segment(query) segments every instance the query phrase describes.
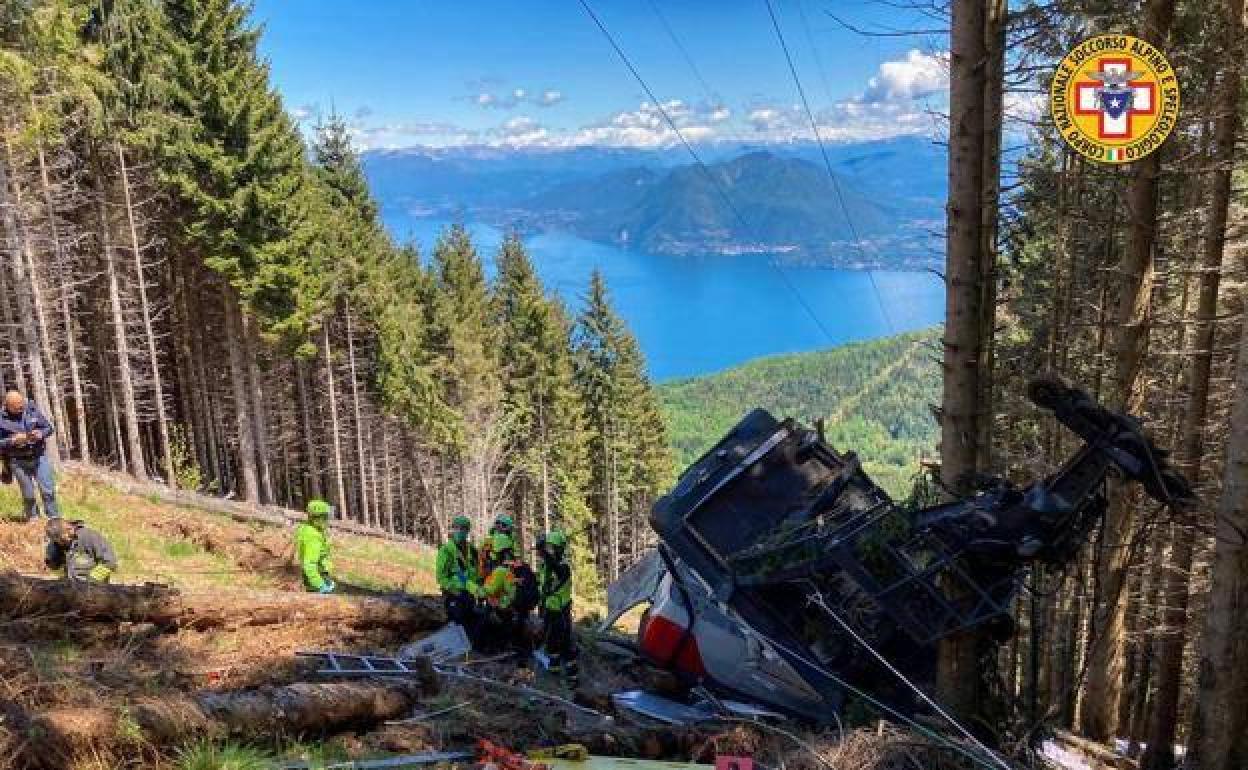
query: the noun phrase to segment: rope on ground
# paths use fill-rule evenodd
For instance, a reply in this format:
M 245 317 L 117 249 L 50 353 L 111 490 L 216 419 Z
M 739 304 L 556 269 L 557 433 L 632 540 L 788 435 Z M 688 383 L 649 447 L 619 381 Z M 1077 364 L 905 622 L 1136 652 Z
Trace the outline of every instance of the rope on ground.
M 499 687 L 532 697 L 557 703 L 571 709 L 597 718 L 606 721 L 614 721 L 613 717 L 590 708 L 582 706 L 570 700 L 529 686 L 512 684 L 488 677 L 468 673 L 456 668 L 435 666 L 435 671 L 442 676 L 470 681 L 495 687 Z

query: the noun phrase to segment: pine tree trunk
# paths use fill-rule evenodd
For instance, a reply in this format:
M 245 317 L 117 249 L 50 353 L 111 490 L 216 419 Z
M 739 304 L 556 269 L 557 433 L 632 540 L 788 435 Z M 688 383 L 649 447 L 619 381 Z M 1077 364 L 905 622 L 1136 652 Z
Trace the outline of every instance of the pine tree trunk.
M 172 331 L 173 347 L 177 377 L 177 390 L 181 423 L 185 429 L 184 435 L 188 448 L 194 452 L 195 462 L 204 474 L 204 481 L 216 477 L 216 469 L 210 460 L 207 448 L 210 437 L 205 426 L 205 410 L 199 409 L 201 387 L 196 377 L 193 356 L 190 350 L 191 324 L 187 302 L 189 276 L 183 272 L 188 269 L 176 253 L 170 256 L 168 279 L 173 289 L 173 310 L 174 318 Z
M 43 144 L 40 140 L 36 145 L 36 155 L 39 168 L 41 189 L 49 238 L 55 265 L 61 269 L 66 261 L 56 208 L 53 201 L 51 185 Z M 75 442 L 83 437 L 68 428 L 70 424 L 61 387 L 61 376 L 58 371 L 57 358 L 50 345 L 47 345 L 50 396 L 54 402 L 50 406 L 60 437 L 57 443 L 65 449 L 66 456 L 72 453 Z M 76 381 L 78 374 L 75 370 L 76 359 L 75 342 L 73 338 L 73 326 L 66 322 L 64 343 L 70 348 L 67 352 L 72 379 Z M 51 341 L 45 311 L 40 306 L 41 334 L 46 343 Z M 70 290 L 68 285 L 62 285 L 59 296 L 66 299 Z M 32 263 L 31 268 L 33 274 L 35 269 Z M 77 403 L 81 409 L 81 399 Z
M 329 401 L 328 408 L 333 462 L 335 503 L 340 518 L 345 517 L 346 496 L 344 482 L 342 450 L 340 436 L 339 410 L 332 359 L 332 351 L 328 327 L 329 319 L 325 319 L 322 325 L 322 350 L 324 358 Z
M 1222 495 L 1217 510 L 1215 552 L 1204 636 L 1201 645 L 1197 716 L 1189 746 L 1197 766 L 1204 770 L 1229 770 L 1248 766 L 1248 649 L 1244 643 L 1248 633 L 1248 619 L 1244 611 L 1243 597 L 1248 596 L 1248 505 L 1248 430 L 1233 430 L 1229 433 Z M 1248 426 L 1248 322 L 1245 318 L 1234 375 L 1234 398 L 1230 425 Z
M 132 375 L 129 342 L 124 316 L 115 250 L 112 243 L 111 225 L 107 210 L 108 201 L 100 164 L 96 176 L 100 247 L 105 271 L 107 298 L 109 307 L 117 375 L 115 387 L 121 400 L 120 409 L 120 419 L 124 427 L 124 436 L 127 458 L 126 467 L 131 474 L 139 478 L 146 478 L 147 474 L 137 410 L 137 401 Z
M 357 371 L 351 306 L 349 299 L 344 299 L 344 313 L 348 359 L 348 368 L 350 384 L 356 449 L 356 464 L 360 481 L 359 498 L 361 506 L 359 513 L 361 523 L 372 525 L 372 509 L 369 502 L 367 476 L 368 461 L 365 454 L 364 428 L 359 393 L 359 380 Z
M 205 358 L 207 347 L 203 324 L 189 324 L 192 343 L 190 347 L 191 363 L 196 393 L 198 397 L 197 410 L 202 416 L 203 439 L 213 477 L 217 482 L 217 490 L 223 494 L 229 488 L 225 444 L 222 438 L 220 418 L 223 411 L 216 406 L 221 401 L 215 395 L 217 389 L 210 384 Z M 197 306 L 196 317 L 203 317 L 207 310 L 208 287 L 204 285 L 202 274 L 197 274 L 197 279 L 193 285 L 196 290 L 187 297 L 187 317 L 190 318 L 190 303 L 192 296 Z M 229 313 L 223 313 L 221 325 L 225 327 L 229 318 Z M 233 336 L 227 329 L 226 337 Z
M 117 158 L 132 254 L 134 262 L 134 272 L 140 306 L 140 315 L 143 325 L 151 374 L 162 470 L 167 484 L 176 485 L 165 400 L 165 393 L 155 331 L 153 326 L 151 309 L 147 294 L 142 252 L 135 218 L 128 171 L 124 151 L 120 143 L 115 141 L 114 147 Z
M 994 0 L 953 0 L 951 8 L 949 183 L 947 214 L 946 303 L 941 421 L 941 473 L 945 486 L 960 493 L 966 491 L 968 480 L 979 471 L 979 461 L 985 454 L 979 443 L 986 432 L 981 424 L 988 416 L 980 402 L 985 392 L 984 345 L 990 334 L 983 326 L 986 318 L 984 277 L 986 273 L 982 211 L 986 187 L 984 175 L 989 147 L 986 135 L 987 104 L 988 17 L 996 6 Z M 945 705 L 956 714 L 966 717 L 980 710 L 980 635 L 970 632 L 950 637 L 941 642 L 937 672 L 937 689 Z
M 1248 464 L 1248 432 L 1242 429 L 1248 422 L 1248 322 L 1246 318 L 1235 378 L 1235 393 L 1230 424 L 1241 428 L 1230 432 L 1222 498 L 1215 527 L 1217 536 L 1205 634 L 1201 644 L 1198 701 L 1189 744 L 1190 756 L 1206 770 L 1220 770 L 1248 766 L 1248 649 L 1248 624 L 1242 598 L 1248 595 Z M 1214 148 L 1218 168 L 1211 177 L 1193 355 L 1189 371 L 1191 389 L 1181 451 L 1188 474 L 1198 475 L 1205 452 L 1203 447 L 1221 270 L 1224 261 L 1235 158 L 1248 23 L 1244 0 L 1227 0 L 1225 23 L 1227 38 L 1223 47 L 1226 69 L 1217 94 Z M 1171 750 L 1177 718 L 1192 555 L 1192 534 L 1185 529 L 1177 540 L 1166 588 L 1167 623 L 1174 622 L 1177 631 L 1159 651 L 1158 693 L 1147 753 L 1141 766 L 1146 770 L 1163 767 Z
M 390 432 L 384 422 L 381 427 L 382 433 L 383 470 L 384 482 L 384 506 L 386 517 L 385 529 L 392 534 L 395 533 L 395 515 L 393 491 L 392 460 L 390 442 Z
M 248 394 L 250 399 L 252 420 L 251 429 L 253 433 L 257 474 L 259 501 L 263 503 L 272 503 L 274 498 L 268 441 L 269 425 L 266 402 L 259 367 L 260 346 L 254 321 L 247 312 L 239 313 L 244 351 L 244 361 Z
M 26 389 L 21 350 L 16 333 L 17 321 L 14 317 L 14 309 L 11 302 L 2 302 L 0 306 L 0 320 L 4 321 L 0 333 L 4 337 L 9 356 L 9 365 L 12 371 L 12 379 L 5 384 L 6 390 L 10 388 L 21 391 Z M 14 296 L 10 284 L 9 270 L 4 264 L 0 264 L 0 293 L 7 297 Z M 12 225 L 6 215 L 3 221 L 5 229 L 15 233 L 15 225 Z M 4 195 L 6 187 L 4 179 L 0 179 L 0 196 Z M 4 169 L 0 166 L 0 176 L 4 175 Z M 15 254 L 10 258 L 16 258 Z
M 310 498 L 319 498 L 323 496 L 320 464 L 312 429 L 311 410 L 307 381 L 306 362 L 297 355 L 294 362 L 297 398 L 300 414 L 300 423 L 305 475 L 305 494 Z
M 258 503 L 259 488 L 254 439 L 255 435 L 249 400 L 247 364 L 244 360 L 244 339 L 246 331 L 241 320 L 241 310 L 233 293 L 227 285 L 222 287 L 222 301 L 224 312 L 225 344 L 227 348 L 239 447 L 238 458 L 241 479 L 240 499 Z
M 1114 299 L 1109 347 L 1111 378 L 1107 401 L 1113 408 L 1138 414 L 1143 396 L 1139 378 L 1141 360 L 1147 347 L 1154 277 L 1153 255 L 1157 233 L 1157 182 L 1161 167 L 1161 152 L 1156 152 L 1135 164 L 1127 197 L 1128 220 L 1130 224 L 1128 244 L 1115 278 L 1118 289 Z M 1101 590 L 1094 621 L 1096 633 L 1091 647 L 1080 720 L 1081 734 L 1094 741 L 1107 742 L 1114 738 L 1123 679 L 1123 640 L 1125 603 L 1121 599 L 1132 550 L 1126 547 L 1133 531 L 1137 494 L 1122 485 L 1112 492 L 1103 531 L 1097 584 Z M 1174 0 L 1148 0 L 1140 36 L 1164 50 L 1174 15 Z
M 46 322 L 42 319 L 41 292 L 34 272 L 33 249 L 23 216 L 21 195 L 11 145 L 5 136 L 6 164 L 0 164 L 0 207 L 3 211 L 5 229 L 11 233 L 15 243 L 10 263 L 13 279 L 12 292 L 8 295 L 16 298 L 19 321 L 26 353 L 26 365 L 29 373 L 34 400 L 44 409 L 53 410 L 43 359 L 46 336 L 41 338 L 41 332 L 46 333 Z M 49 455 L 54 461 L 58 458 L 57 445 L 54 440 L 48 444 Z

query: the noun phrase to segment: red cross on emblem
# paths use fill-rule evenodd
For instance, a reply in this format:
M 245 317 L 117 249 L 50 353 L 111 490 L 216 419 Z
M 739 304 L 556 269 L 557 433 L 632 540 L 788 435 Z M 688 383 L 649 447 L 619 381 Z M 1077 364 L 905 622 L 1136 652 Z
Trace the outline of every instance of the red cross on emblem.
M 1134 80 L 1127 83 L 1131 97 L 1131 107 L 1116 118 L 1110 115 L 1101 102 L 1097 92 L 1103 85 L 1094 80 L 1076 82 L 1075 114 L 1085 116 L 1094 114 L 1098 116 L 1098 137 L 1102 139 L 1129 139 L 1133 137 L 1132 117 L 1136 115 L 1156 115 L 1156 83 Z M 1126 72 L 1131 71 L 1131 60 L 1124 58 L 1100 58 L 1098 62 L 1098 71 L 1103 73 Z

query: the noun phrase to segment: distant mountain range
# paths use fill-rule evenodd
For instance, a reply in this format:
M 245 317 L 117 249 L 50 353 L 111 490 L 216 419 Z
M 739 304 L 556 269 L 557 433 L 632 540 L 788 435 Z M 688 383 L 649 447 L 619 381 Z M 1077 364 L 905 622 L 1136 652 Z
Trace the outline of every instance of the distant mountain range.
M 372 152 L 365 155 L 365 168 L 383 207 L 416 216 L 463 218 L 526 231 L 560 230 L 653 253 L 690 254 L 754 252 L 772 254 L 783 261 L 845 267 L 923 268 L 939 260 L 946 172 L 943 149 L 926 140 L 903 138 L 877 142 L 829 145 L 829 157 L 837 183 L 831 182 L 816 145 L 801 143 L 758 146 L 726 142 L 699 149 L 708 167 L 689 164 L 677 150 L 647 151 L 622 149 L 504 150 L 492 147 Z

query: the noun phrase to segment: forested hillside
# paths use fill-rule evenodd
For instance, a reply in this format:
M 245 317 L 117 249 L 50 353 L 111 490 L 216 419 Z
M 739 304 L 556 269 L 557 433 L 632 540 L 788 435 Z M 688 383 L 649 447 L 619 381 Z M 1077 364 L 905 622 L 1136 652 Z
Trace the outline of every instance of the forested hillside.
M 448 518 L 464 512 L 481 523 L 504 509 L 517 517 L 522 535 L 558 524 L 569 530 L 585 577 L 592 559 L 609 578 L 641 547 L 638 523 L 670 472 L 663 427 L 637 345 L 609 305 L 606 286 L 595 278 L 583 313 L 576 319 L 544 291 L 519 239 L 509 239 L 497 255 L 479 255 L 464 230 L 452 227 L 425 256 L 386 237 L 343 120 L 330 116 L 306 143 L 269 81 L 246 5 L 232 0 L 10 1 L 0 4 L 0 219 L 1 255 L 0 387 L 22 389 L 50 414 L 58 430 L 55 452 L 186 487 L 248 500 L 301 506 L 308 497 L 326 495 L 342 518 L 431 540 L 443 538 Z M 497 259 L 499 280 L 488 286 L 481 260 Z
M 779 418 L 792 417 L 813 428 L 817 419 L 823 418 L 828 441 L 839 451 L 855 450 L 872 478 L 899 500 L 908 494 L 921 460 L 934 458 L 938 429 L 930 408 L 939 401 L 940 371 L 935 357 L 940 333 L 933 330 L 843 346 L 824 351 L 767 357 L 713 375 L 665 383 L 658 388 L 677 460 L 682 468 L 697 459 L 753 407 L 766 408 Z

